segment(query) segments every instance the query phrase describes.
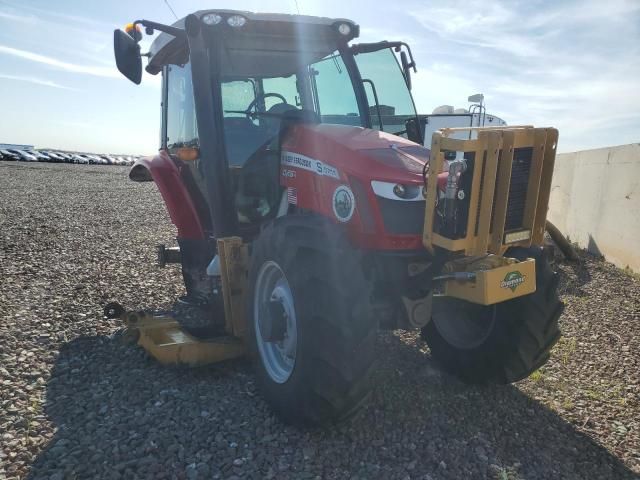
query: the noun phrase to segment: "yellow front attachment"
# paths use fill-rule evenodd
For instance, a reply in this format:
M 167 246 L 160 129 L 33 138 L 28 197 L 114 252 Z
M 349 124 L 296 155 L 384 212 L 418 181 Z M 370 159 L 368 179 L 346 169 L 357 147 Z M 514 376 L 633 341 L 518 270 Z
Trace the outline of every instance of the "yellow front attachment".
M 558 131 L 553 128 L 534 128 L 530 126 L 515 126 L 511 127 L 444 129 L 433 134 L 430 157 L 423 239 L 424 246 L 431 252 L 437 247 L 469 256 L 483 255 L 487 253 L 502 255 L 509 247 L 516 246 L 529 247 L 533 245 L 542 245 L 558 137 Z M 437 176 L 443 169 L 445 151 L 463 152 L 466 160 L 473 163 L 470 191 L 463 192 L 469 205 L 465 236 L 458 238 L 450 238 L 440 231 L 436 215 L 436 206 L 440 200 L 437 185 Z M 513 201 L 510 190 L 514 175 L 521 181 L 523 173 L 523 162 L 528 162 L 526 186 L 519 185 L 521 197 Z M 464 140 L 451 137 L 454 133 L 474 131 L 476 137 Z M 518 210 L 519 214 L 515 225 L 506 222 L 510 209 Z M 525 151 L 527 159 L 522 158 Z
M 490 305 L 533 293 L 536 289 L 535 259 L 529 259 L 519 262 L 510 262 L 506 258 L 505 261 L 503 265 L 487 269 L 473 269 L 473 264 L 466 270 L 475 273 L 475 280 L 460 281 L 456 280 L 446 280 L 444 286 L 445 295 L 484 305 Z

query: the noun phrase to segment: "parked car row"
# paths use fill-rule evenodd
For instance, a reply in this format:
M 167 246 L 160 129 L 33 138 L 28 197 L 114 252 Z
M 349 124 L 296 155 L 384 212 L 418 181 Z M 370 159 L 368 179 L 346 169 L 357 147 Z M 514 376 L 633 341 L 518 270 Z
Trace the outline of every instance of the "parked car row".
M 134 156 L 91 154 L 85 154 L 46 150 L 28 150 L 6 149 L 0 149 L 0 160 L 9 161 L 43 162 L 58 163 L 88 164 L 103 165 L 131 165 L 140 157 Z

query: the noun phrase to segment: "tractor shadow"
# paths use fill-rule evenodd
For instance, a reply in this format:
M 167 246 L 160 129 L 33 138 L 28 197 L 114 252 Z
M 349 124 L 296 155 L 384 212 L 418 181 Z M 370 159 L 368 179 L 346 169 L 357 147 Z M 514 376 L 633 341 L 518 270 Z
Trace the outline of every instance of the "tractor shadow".
M 234 361 L 197 369 L 169 368 L 158 365 L 136 347 L 123 345 L 117 338 L 104 336 L 80 337 L 63 345 L 47 386 L 44 412 L 58 430 L 36 459 L 29 478 L 225 478 L 235 475 L 245 478 L 302 478 L 302 473 L 325 478 L 397 478 L 400 471 L 412 478 L 600 478 L 632 479 L 637 477 L 614 456 L 551 411 L 513 387 L 469 387 L 442 373 L 425 353 L 391 333 L 381 333 L 378 345 L 380 362 L 374 378 L 376 385 L 370 404 L 350 423 L 327 429 L 299 429 L 280 423 L 254 389 L 252 369 L 246 360 Z
M 595 255 L 589 252 L 581 250 L 576 250 L 579 257 L 576 261 L 567 260 L 563 258 L 554 265 L 554 270 L 558 273 L 559 279 L 558 290 L 560 294 L 572 297 L 584 297 L 588 296 L 584 289 L 593 279 L 590 269 L 589 262 L 600 261 L 603 257 Z

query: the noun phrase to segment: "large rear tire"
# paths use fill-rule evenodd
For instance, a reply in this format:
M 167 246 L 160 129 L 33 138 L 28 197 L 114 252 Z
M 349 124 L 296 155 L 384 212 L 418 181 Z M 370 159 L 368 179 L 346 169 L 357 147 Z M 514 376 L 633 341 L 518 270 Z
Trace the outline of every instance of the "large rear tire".
M 249 272 L 247 299 L 247 316 L 250 350 L 257 366 L 257 383 L 264 397 L 278 415 L 288 423 L 314 425 L 335 423 L 350 417 L 365 402 L 369 394 L 377 325 L 369 310 L 369 288 L 362 271 L 361 256 L 349 243 L 339 227 L 319 217 L 308 215 L 298 215 L 279 218 L 267 225 L 254 244 Z
M 560 337 L 558 320 L 564 308 L 557 294 L 558 277 L 551 268 L 543 250 L 539 248 L 512 248 L 505 256 L 519 259 L 534 258 L 536 262 L 536 292 L 493 306 L 481 306 L 453 298 L 441 298 L 434 301 L 432 319 L 422 330 L 422 336 L 429 345 L 433 357 L 446 370 L 471 383 L 509 383 L 524 379 L 548 361 L 551 349 Z

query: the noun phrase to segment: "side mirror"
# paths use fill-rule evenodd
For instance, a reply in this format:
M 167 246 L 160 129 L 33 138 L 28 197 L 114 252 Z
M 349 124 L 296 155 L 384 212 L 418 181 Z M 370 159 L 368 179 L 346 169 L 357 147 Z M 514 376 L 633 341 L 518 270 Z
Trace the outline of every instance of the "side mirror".
M 138 43 L 128 34 L 121 30 L 117 29 L 114 32 L 114 53 L 118 70 L 127 78 L 135 84 L 140 84 L 142 77 L 142 60 Z
M 412 89 L 412 85 L 411 74 L 410 70 L 413 65 L 408 60 L 406 52 L 404 50 L 400 54 L 401 62 L 404 75 L 407 87 L 410 91 Z

